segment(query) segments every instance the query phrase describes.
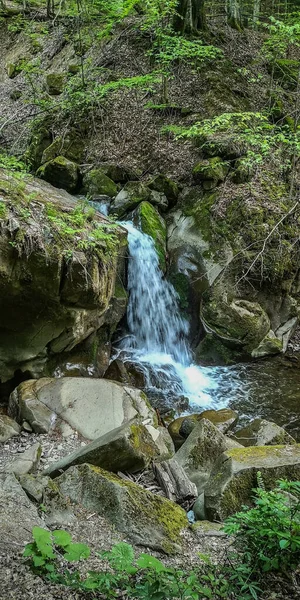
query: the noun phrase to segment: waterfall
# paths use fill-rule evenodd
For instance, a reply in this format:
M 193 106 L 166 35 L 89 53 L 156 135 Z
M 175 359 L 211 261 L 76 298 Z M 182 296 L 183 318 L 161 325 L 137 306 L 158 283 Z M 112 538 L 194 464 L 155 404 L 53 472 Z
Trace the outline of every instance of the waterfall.
M 203 406 L 211 404 L 212 400 L 210 392 L 216 386 L 214 378 L 210 377 L 210 369 L 192 364 L 192 354 L 188 341 L 189 324 L 180 313 L 178 301 L 178 296 L 173 286 L 165 280 L 159 266 L 159 262 L 153 239 L 135 228 L 131 222 L 122 222 L 122 226 L 127 229 L 129 249 L 128 284 L 129 297 L 127 313 L 127 321 L 129 333 L 120 343 L 122 360 L 137 363 L 143 370 L 148 389 L 171 396 L 185 396 L 193 403 Z

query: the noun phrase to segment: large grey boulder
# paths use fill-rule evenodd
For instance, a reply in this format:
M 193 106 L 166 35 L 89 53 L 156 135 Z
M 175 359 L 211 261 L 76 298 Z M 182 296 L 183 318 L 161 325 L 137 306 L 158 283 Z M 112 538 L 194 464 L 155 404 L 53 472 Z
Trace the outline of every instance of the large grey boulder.
M 21 423 L 25 420 L 29 422 L 35 432 L 43 432 L 48 431 L 55 426 L 59 429 L 62 423 L 67 423 L 75 430 L 89 440 L 96 439 L 134 419 L 143 422 L 148 425 L 154 425 L 156 421 L 156 414 L 149 404 L 144 393 L 139 390 L 130 387 L 124 386 L 119 383 L 103 379 L 66 377 L 53 379 L 45 378 L 23 382 L 11 395 L 9 403 L 9 413 Z
M 171 457 L 171 449 L 167 447 L 162 436 L 159 431 L 151 425 L 138 424 L 133 421 L 122 426 L 110 432 L 79 449 L 50 466 L 44 473 L 46 475 L 54 476 L 74 465 L 89 463 L 109 471 L 114 472 L 122 471 L 134 472 L 144 469 L 152 460 L 164 460 Z
M 89 510 L 96 512 L 110 521 L 118 531 L 125 533 L 127 538 L 134 543 L 143 545 L 151 548 L 169 553 L 180 549 L 180 530 L 188 525 L 186 514 L 179 506 L 169 500 L 145 490 L 137 484 L 124 480 L 113 474 L 88 464 L 73 467 L 54 481 L 61 493 L 72 501 L 80 504 Z
M 219 521 L 240 510 L 243 505 L 251 504 L 253 495 L 253 488 L 257 487 L 257 473 L 260 472 L 266 489 L 272 489 L 278 479 L 284 478 L 294 481 L 300 479 L 300 444 L 295 445 L 261 446 L 254 446 L 246 448 L 236 448 L 226 451 L 219 457 L 214 466 L 204 491 L 205 495 L 205 509 L 206 519 Z
M 19 434 L 21 429 L 18 423 L 10 417 L 8 415 L 0 414 L 0 443 L 4 443 L 10 438 Z
M 184 443 L 175 455 L 175 459 L 185 471 L 191 481 L 195 483 L 199 494 L 201 494 L 210 475 L 210 472 L 216 459 L 226 450 L 241 445 L 227 437 L 207 419 L 202 419 L 192 431 Z
M 210 421 L 224 434 L 236 425 L 238 418 L 238 413 L 229 408 L 225 408 L 218 410 L 211 409 L 202 412 L 176 418 L 176 419 L 169 424 L 168 430 L 177 448 L 181 447 L 187 437 L 188 437 L 199 421 L 206 419 Z
M 1 547 L 5 548 L 22 549 L 22 544 L 31 541 L 31 531 L 34 526 L 44 527 L 44 523 L 39 517 L 36 509 L 30 501 L 17 480 L 14 474 L 8 474 L 0 473 L 0 541 Z
M 146 201 L 158 206 L 163 209 L 167 209 L 168 203 L 166 196 L 162 193 L 158 191 L 150 189 L 145 183 L 138 181 L 130 181 L 125 184 L 123 189 L 119 192 L 110 207 L 110 213 L 116 214 L 120 216 L 123 216 L 130 211 L 136 208 L 141 202 Z
M 235 432 L 234 439 L 245 447 L 252 446 L 278 445 L 283 444 L 295 444 L 296 442 L 285 430 L 285 429 L 272 422 L 258 418 L 252 421 L 245 427 Z

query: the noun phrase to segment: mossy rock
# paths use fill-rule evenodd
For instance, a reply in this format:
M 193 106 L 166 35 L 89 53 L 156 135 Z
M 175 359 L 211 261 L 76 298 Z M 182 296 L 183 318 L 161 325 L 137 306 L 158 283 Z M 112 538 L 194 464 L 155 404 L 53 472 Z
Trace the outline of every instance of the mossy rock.
M 23 156 L 23 161 L 29 165 L 34 172 L 36 171 L 41 164 L 44 151 L 52 144 L 52 135 L 48 129 L 47 125 L 39 125 L 33 133 L 28 147 L 26 151 Z
M 169 424 L 168 429 L 169 433 L 171 436 L 175 445 L 176 449 L 179 449 L 199 422 L 205 418 L 209 421 L 223 433 L 225 433 L 237 423 L 238 415 L 234 410 L 225 408 L 227 409 L 213 410 L 207 410 L 202 412 L 176 418 L 176 419 Z
M 202 135 L 196 138 L 195 137 L 195 142 L 198 147 L 200 147 L 205 158 L 209 158 L 218 157 L 226 161 L 230 161 L 235 160 L 246 154 L 247 148 L 245 143 L 237 139 L 237 135 L 230 135 L 229 133 Z
M 116 183 L 106 175 L 101 168 L 95 168 L 90 171 L 84 175 L 83 180 L 83 186 L 85 193 L 89 195 L 92 198 L 103 195 L 113 198 L 118 194 L 118 190 Z
M 134 214 L 133 219 L 134 224 L 140 228 L 142 232 L 150 236 L 154 240 L 155 246 L 159 259 L 160 268 L 165 272 L 166 264 L 166 224 L 164 220 L 160 215 L 156 208 L 146 200 L 139 205 Z
M 215 187 L 220 183 L 225 180 L 229 170 L 229 165 L 220 158 L 218 157 L 214 157 L 198 162 L 195 166 L 193 170 L 193 178 L 197 184 L 202 184 L 205 189 L 211 189 Z
M 111 206 L 110 212 L 118 215 L 119 216 L 123 216 L 130 211 L 136 208 L 140 203 L 145 201 L 149 202 L 151 198 L 151 192 L 145 183 L 137 181 L 131 181 L 126 183 L 123 189 L 119 192 Z
M 63 156 L 69 160 L 75 162 L 80 163 L 82 160 L 85 146 L 81 135 L 72 129 L 70 132 L 66 133 L 66 135 L 57 137 L 43 152 L 41 162 L 42 164 L 50 161 L 54 159 L 59 156 Z
M 277 338 L 272 330 L 270 330 L 260 343 L 258 347 L 251 351 L 251 356 L 254 358 L 261 358 L 265 356 L 271 355 L 275 355 L 283 352 L 283 343 L 282 339 Z
M 46 82 L 47 90 L 50 95 L 59 95 L 63 92 L 65 85 L 66 79 L 65 74 L 61 73 L 50 73 L 46 75 Z
M 63 156 L 59 156 L 42 165 L 37 172 L 37 176 L 47 181 L 56 187 L 64 189 L 70 192 L 74 192 L 78 186 L 79 180 L 79 169 L 77 164 L 67 159 Z
M 97 166 L 97 169 L 101 170 L 103 174 L 104 174 L 109 178 L 116 183 L 124 184 L 135 179 L 136 175 L 129 169 L 123 166 L 110 163 L 104 163 Z
M 234 363 L 241 358 L 241 353 L 231 348 L 226 346 L 223 341 L 222 341 L 212 334 L 209 333 L 201 340 L 196 349 L 195 353 L 197 360 L 201 362 L 206 364 L 221 365 L 229 365 Z
M 298 80 L 300 65 L 300 61 L 293 59 L 277 59 L 274 63 L 270 64 L 269 69 L 270 72 L 273 72 L 274 76 L 277 80 L 281 82 L 281 85 L 290 89 L 296 89 Z
M 297 442 L 285 430 L 285 429 L 277 425 L 273 422 L 258 418 L 252 421 L 245 427 L 239 430 L 234 433 L 234 439 L 245 447 L 253 446 L 278 445 L 293 445 Z
M 167 553 L 173 553 L 181 550 L 180 531 L 189 525 L 184 510 L 174 503 L 158 495 L 153 494 L 134 483 L 123 479 L 98 467 L 87 464 L 79 466 L 70 468 L 67 472 L 59 477 L 56 481 L 62 494 L 71 500 L 104 517 L 119 531 L 125 534 L 131 542 L 155 549 Z
M 206 326 L 222 341 L 230 342 L 233 348 L 239 350 L 244 349 L 249 353 L 257 347 L 270 330 L 270 321 L 268 316 L 259 303 L 241 299 L 231 299 L 224 293 L 219 295 L 217 294 L 211 294 L 209 299 L 203 302 L 201 313 L 201 317 Z
M 234 169 L 231 174 L 231 180 L 236 184 L 243 184 L 248 182 L 253 178 L 254 174 L 254 168 L 252 167 L 248 164 L 242 159 L 237 159 L 235 162 Z
M 253 490 L 257 485 L 257 475 L 260 471 L 266 490 L 273 489 L 280 478 L 298 482 L 300 478 L 300 444 L 293 445 L 253 446 L 246 448 L 235 448 L 224 452 L 217 460 L 211 472 L 210 477 L 205 487 L 205 514 L 208 519 L 214 521 L 222 521 L 229 516 L 241 510 L 244 505 L 251 505 L 253 501 Z
M 179 187 L 177 183 L 169 178 L 162 174 L 158 174 L 148 183 L 148 187 L 153 190 L 157 191 L 163 194 L 167 197 L 168 201 L 169 208 L 174 207 L 178 199 L 179 193 Z

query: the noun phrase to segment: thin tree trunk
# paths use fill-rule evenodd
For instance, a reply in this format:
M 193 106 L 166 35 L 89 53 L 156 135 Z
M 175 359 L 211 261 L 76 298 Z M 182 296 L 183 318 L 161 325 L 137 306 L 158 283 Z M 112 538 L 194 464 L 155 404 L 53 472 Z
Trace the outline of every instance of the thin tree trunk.
M 242 24 L 241 9 L 239 0 L 228 0 L 227 5 L 227 21 L 230 26 L 235 29 L 242 32 L 243 26 Z

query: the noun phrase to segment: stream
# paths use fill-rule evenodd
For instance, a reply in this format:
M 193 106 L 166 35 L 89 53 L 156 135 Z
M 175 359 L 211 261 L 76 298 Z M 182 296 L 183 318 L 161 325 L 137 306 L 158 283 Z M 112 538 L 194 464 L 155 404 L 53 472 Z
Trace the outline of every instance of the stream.
M 129 255 L 128 276 L 129 298 L 127 312 L 127 332 L 118 340 L 114 358 L 119 357 L 124 363 L 133 364 L 142 372 L 145 384 L 145 390 L 153 405 L 160 409 L 162 413 L 173 408 L 179 413 L 198 412 L 208 408 L 219 409 L 228 406 L 239 413 L 241 426 L 252 418 L 259 417 L 271 420 L 284 427 L 300 442 L 300 359 L 285 357 L 268 358 L 229 366 L 218 366 L 210 367 L 197 365 L 193 361 L 193 354 L 188 341 L 189 324 L 180 313 L 177 294 L 172 286 L 164 277 L 159 267 L 159 263 L 153 239 L 135 228 L 130 221 L 120 223 L 128 232 Z

